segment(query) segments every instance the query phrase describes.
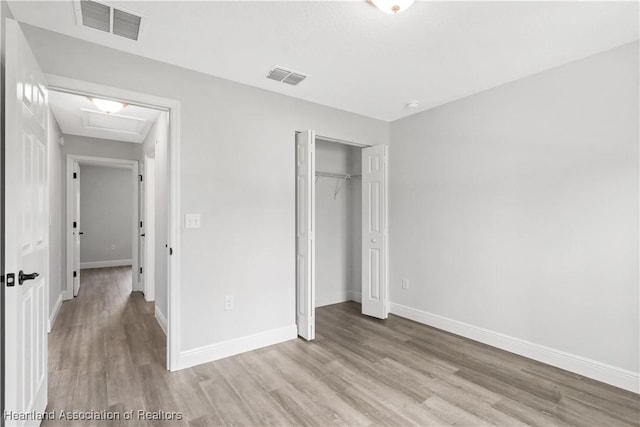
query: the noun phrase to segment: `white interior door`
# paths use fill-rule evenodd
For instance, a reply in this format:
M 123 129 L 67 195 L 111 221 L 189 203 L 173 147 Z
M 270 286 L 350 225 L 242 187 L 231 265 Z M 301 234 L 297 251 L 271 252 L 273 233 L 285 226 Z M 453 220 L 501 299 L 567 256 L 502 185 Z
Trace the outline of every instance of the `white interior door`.
M 6 410 L 24 414 L 32 411 L 43 412 L 47 404 L 47 336 L 48 294 L 48 229 L 49 219 L 47 159 L 47 127 L 48 117 L 47 90 L 44 79 L 36 60 L 16 21 L 8 19 L 6 29 L 6 212 L 5 220 L 6 244 L 5 334 L 6 339 L 5 358 L 5 398 Z M 25 422 L 14 422 L 20 426 Z
M 305 131 L 296 135 L 296 299 L 296 317 L 298 329 L 298 335 L 308 340 L 315 339 L 315 210 L 314 206 L 315 200 L 315 136 L 313 131 Z
M 80 273 L 81 275 L 80 264 L 81 236 L 81 223 L 80 200 L 81 195 L 80 188 L 80 166 L 78 162 L 74 160 L 73 165 L 73 222 L 71 230 L 72 231 L 73 251 L 73 295 L 74 297 L 78 295 L 80 288 Z
M 362 275 L 362 313 L 374 317 L 383 319 L 388 317 L 387 290 L 387 196 L 387 146 L 380 145 L 362 149 Z
M 155 159 L 145 155 L 144 191 L 145 207 L 144 213 L 145 239 L 145 251 L 143 260 L 144 276 L 144 292 L 145 300 L 150 301 L 155 301 L 155 205 Z

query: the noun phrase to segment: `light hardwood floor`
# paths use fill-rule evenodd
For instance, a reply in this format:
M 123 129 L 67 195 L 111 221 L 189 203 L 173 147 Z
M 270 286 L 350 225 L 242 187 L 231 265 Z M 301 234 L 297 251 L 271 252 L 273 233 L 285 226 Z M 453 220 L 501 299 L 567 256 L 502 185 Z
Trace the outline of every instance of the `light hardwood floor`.
M 640 396 L 472 341 L 394 316 L 384 321 L 361 316 L 359 303 L 343 303 L 317 309 L 317 340 L 310 342 L 296 340 L 173 373 L 165 370 L 165 338 L 154 317 L 152 303 L 146 303 L 140 293 L 129 294 L 130 267 L 83 270 L 81 293 L 75 300 L 64 303 L 49 341 L 49 410 L 84 411 L 181 411 L 184 419 L 162 423 L 135 419 L 129 425 L 182 425 L 205 426 L 315 425 L 319 426 L 404 425 L 561 425 L 604 426 L 640 424 Z M 42 425 L 94 425 L 88 422 L 49 422 Z M 123 422 L 102 422 L 97 425 L 119 425 Z

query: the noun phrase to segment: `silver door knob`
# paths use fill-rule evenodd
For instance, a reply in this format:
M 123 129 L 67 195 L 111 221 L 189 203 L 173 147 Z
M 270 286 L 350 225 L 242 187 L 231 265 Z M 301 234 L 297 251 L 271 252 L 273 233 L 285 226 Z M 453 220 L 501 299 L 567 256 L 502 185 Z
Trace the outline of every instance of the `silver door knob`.
M 371 241 L 371 243 L 376 243 L 376 239 L 374 238 L 372 238 Z

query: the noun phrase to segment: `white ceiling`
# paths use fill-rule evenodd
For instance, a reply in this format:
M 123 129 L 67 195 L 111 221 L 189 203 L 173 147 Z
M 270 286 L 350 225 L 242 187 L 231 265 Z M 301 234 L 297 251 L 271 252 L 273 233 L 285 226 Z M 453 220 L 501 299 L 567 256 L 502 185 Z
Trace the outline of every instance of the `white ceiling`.
M 54 91 L 49 91 L 49 102 L 51 110 L 63 134 L 91 137 L 136 143 L 142 143 L 151 127 L 160 114 L 158 110 L 129 105 L 119 112 L 114 114 L 103 113 L 90 101 L 88 97 Z
M 143 31 L 138 42 L 76 26 L 73 1 L 10 3 L 16 20 L 143 56 L 325 105 L 389 121 L 624 44 L 638 39 L 639 2 L 528 2 L 508 1 L 490 2 L 428 1 L 418 2 L 403 14 L 385 15 L 364 1 L 256 1 L 178 1 L 117 1 L 118 5 L 144 15 Z M 294 87 L 264 78 L 274 64 L 310 75 L 299 85 Z M 420 100 L 419 109 L 407 109 L 404 104 L 412 100 Z

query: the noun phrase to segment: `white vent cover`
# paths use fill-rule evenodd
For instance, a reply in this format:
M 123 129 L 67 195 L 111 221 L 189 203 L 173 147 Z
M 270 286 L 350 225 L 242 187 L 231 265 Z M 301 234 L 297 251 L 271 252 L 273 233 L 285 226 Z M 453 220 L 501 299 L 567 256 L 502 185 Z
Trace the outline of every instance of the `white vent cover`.
M 267 75 L 267 78 L 291 85 L 297 85 L 304 80 L 308 76 L 295 72 L 279 67 L 273 67 Z
M 120 8 L 98 0 L 77 0 L 75 4 L 76 17 L 78 25 L 88 27 L 137 41 L 141 32 L 143 19 L 139 14 Z

